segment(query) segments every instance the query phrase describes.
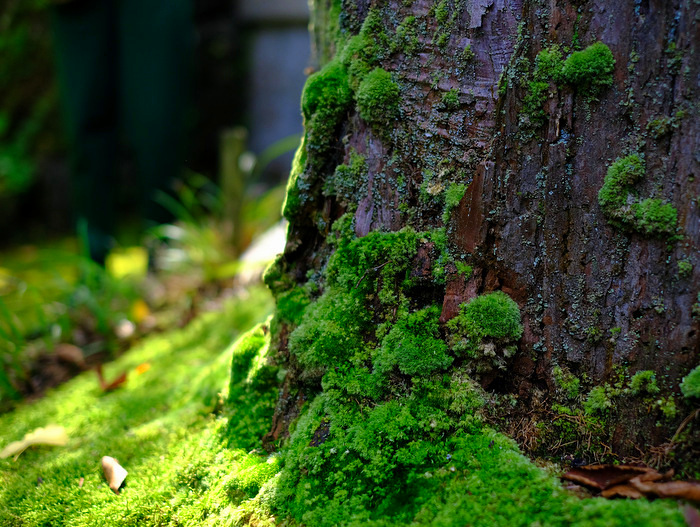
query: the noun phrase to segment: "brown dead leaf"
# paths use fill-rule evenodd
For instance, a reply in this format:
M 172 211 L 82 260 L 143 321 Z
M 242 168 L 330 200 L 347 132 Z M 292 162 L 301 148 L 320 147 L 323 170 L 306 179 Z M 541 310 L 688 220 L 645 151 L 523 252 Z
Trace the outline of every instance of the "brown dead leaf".
M 124 372 L 112 381 L 107 382 L 104 377 L 102 365 L 98 364 L 95 368 L 98 378 L 99 383 L 101 388 L 104 392 L 108 392 L 113 390 L 119 387 L 126 382 L 127 378 L 127 372 Z
M 656 475 L 662 476 L 658 472 L 648 467 L 642 467 L 630 465 L 587 465 L 585 466 L 573 468 L 562 476 L 563 479 L 576 482 L 587 486 L 602 490 L 624 483 L 635 477 L 643 475 L 648 478 L 656 478 Z
M 79 489 L 80 488 L 82 488 L 84 483 L 84 477 L 81 477 L 78 482 Z
M 681 481 L 669 481 L 673 475 L 673 471 L 662 474 L 649 467 L 628 465 L 591 465 L 575 468 L 563 475 L 563 479 L 576 482 L 602 491 L 601 495 L 606 498 L 619 497 L 638 498 L 642 496 L 681 499 L 700 503 L 700 483 Z
M 601 492 L 601 496 L 609 499 L 612 498 L 621 498 L 638 499 L 644 496 L 642 493 L 632 486 L 628 484 L 623 484 L 610 487 L 606 489 Z
M 57 345 L 54 351 L 55 354 L 58 359 L 64 362 L 74 364 L 80 368 L 85 370 L 86 366 L 83 351 L 77 346 L 66 343 L 62 343 Z
M 638 490 L 648 496 L 657 496 L 661 498 L 669 498 L 682 499 L 700 503 L 700 483 L 689 482 L 685 481 L 653 482 L 643 481 L 638 478 L 633 478 L 628 482 Z
M 101 462 L 105 478 L 111 490 L 112 490 L 117 494 L 119 494 L 119 490 L 128 474 L 128 472 L 118 463 L 116 459 L 109 456 L 103 456 Z
M 140 375 L 146 372 L 151 368 L 151 364 L 147 362 L 146 362 L 137 366 L 134 371 L 136 372 L 136 374 Z
M 44 428 L 38 428 L 31 432 L 26 434 L 22 440 L 13 442 L 6 446 L 0 453 L 0 459 L 6 458 L 15 454 L 15 462 L 20 454 L 30 446 L 35 445 L 65 446 L 68 442 L 68 437 L 65 430 L 62 426 L 54 425 L 49 425 Z

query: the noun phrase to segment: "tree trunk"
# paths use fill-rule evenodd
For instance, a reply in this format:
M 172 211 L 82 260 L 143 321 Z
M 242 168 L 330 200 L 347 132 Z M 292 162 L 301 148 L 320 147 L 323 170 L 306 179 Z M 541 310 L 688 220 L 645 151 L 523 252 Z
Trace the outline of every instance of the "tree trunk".
M 433 304 L 440 305 L 440 335 L 456 358 L 452 368 L 464 365 L 485 391 L 502 402 L 487 417 L 533 454 L 568 455 L 593 460 L 633 458 L 667 464 L 672 452 L 677 465 L 691 464 L 699 446 L 700 418 L 681 423 L 698 407 L 689 383 L 681 390 L 682 379 L 698 365 L 700 302 L 698 111 L 697 7 L 692 2 L 647 0 L 633 2 L 502 0 L 384 1 L 316 0 L 314 8 L 314 40 L 323 68 L 309 79 L 302 102 L 307 132 L 291 174 L 285 213 L 290 222 L 286 251 L 265 277 L 280 302 L 277 330 L 279 358 L 289 369 L 268 442 L 282 439 L 305 401 L 322 391 L 320 377 L 337 363 L 324 364 L 319 373 L 296 351 L 289 352 L 289 335 L 304 320 L 303 309 L 330 287 L 329 257 L 342 245 L 331 227 L 340 218 L 350 218 L 354 237 L 361 239 L 375 232 L 418 232 L 415 252 L 408 253 L 411 285 L 394 291 L 406 304 L 381 303 L 386 261 L 375 260 L 355 282 L 360 289 L 376 274 L 375 293 L 364 305 L 377 323 L 398 321 L 403 304 L 409 312 Z M 471 300 L 502 290 L 520 309 L 520 339 L 454 324 Z M 484 337 L 460 360 L 456 333 L 469 340 Z M 283 311 L 300 289 L 304 291 L 296 314 Z M 361 330 L 363 342 L 378 346 L 381 336 Z M 396 380 L 412 369 L 397 359 Z

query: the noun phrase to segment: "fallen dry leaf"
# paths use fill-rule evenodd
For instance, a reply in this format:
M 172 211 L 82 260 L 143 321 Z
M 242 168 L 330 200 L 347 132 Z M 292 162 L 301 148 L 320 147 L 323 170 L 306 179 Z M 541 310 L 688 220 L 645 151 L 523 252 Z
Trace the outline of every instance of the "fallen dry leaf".
M 670 498 L 683 499 L 700 503 L 700 483 L 696 483 L 683 481 L 655 482 L 650 482 L 642 481 L 637 478 L 632 478 L 629 483 L 641 492 L 648 496 L 657 496 L 661 498 Z
M 20 454 L 30 446 L 37 444 L 56 446 L 65 446 L 68 441 L 68 437 L 63 427 L 56 425 L 49 425 L 46 427 L 37 429 L 31 432 L 26 434 L 22 440 L 13 442 L 6 446 L 0 453 L 0 458 L 4 459 L 15 454 L 16 461 Z
M 66 343 L 61 343 L 56 346 L 54 353 L 59 360 L 76 365 L 84 370 L 86 366 L 83 351 L 77 346 Z
M 587 465 L 585 466 L 573 468 L 561 477 L 561 478 L 601 490 L 604 490 L 614 486 L 628 481 L 636 476 L 653 474 L 652 478 L 659 473 L 648 467 L 642 467 L 630 465 Z
M 603 497 L 610 498 L 618 497 L 637 498 L 644 496 L 651 497 L 682 499 L 700 503 L 700 483 L 681 481 L 669 481 L 673 475 L 673 470 L 663 474 L 649 467 L 628 465 L 590 465 L 574 468 L 562 476 L 563 479 L 571 481 L 600 490 Z
M 135 369 L 136 374 L 140 375 L 146 372 L 151 368 L 151 364 L 147 362 L 146 362 L 137 366 Z
M 112 381 L 107 382 L 104 377 L 102 365 L 98 364 L 95 368 L 98 378 L 99 383 L 102 390 L 106 392 L 111 391 L 119 387 L 126 382 L 127 378 L 127 372 L 124 372 Z
M 109 456 L 103 456 L 101 462 L 105 478 L 111 490 L 112 490 L 117 494 L 119 494 L 119 490 L 128 474 L 128 473 L 117 461 L 117 460 Z
M 642 493 L 632 486 L 628 484 L 622 484 L 610 487 L 606 489 L 601 492 L 601 496 L 607 498 L 623 498 L 638 499 L 644 496 Z
M 80 488 L 82 488 L 84 483 L 84 477 L 81 477 L 78 482 L 79 489 Z

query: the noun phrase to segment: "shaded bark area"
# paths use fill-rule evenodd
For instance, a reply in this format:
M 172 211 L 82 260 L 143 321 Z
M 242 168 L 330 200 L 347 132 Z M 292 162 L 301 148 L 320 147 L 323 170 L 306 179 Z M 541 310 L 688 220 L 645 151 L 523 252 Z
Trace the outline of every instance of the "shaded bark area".
M 565 453 L 561 440 L 542 436 L 531 442 L 540 422 L 552 419 L 557 384 L 551 372 L 556 365 L 580 380 L 583 393 L 646 369 L 655 371 L 660 397 L 675 401 L 679 414 L 665 417 L 647 397 L 626 397 L 610 411 L 608 454 L 642 457 L 669 440 L 691 407 L 680 395 L 679 382 L 699 360 L 698 292 L 700 281 L 700 240 L 697 81 L 699 73 L 697 8 L 692 2 L 643 0 L 638 2 L 490 0 L 344 1 L 339 12 L 337 41 L 357 33 L 372 9 L 380 16 L 390 45 L 378 59 L 400 87 L 400 119 L 381 129 L 362 120 L 356 109 L 349 110 L 322 169 L 312 169 L 306 182 L 310 189 L 304 213 L 290 218 L 289 243 L 279 266 L 292 282 L 300 284 L 322 269 L 332 249 L 325 242 L 331 223 L 348 210 L 353 211 L 355 234 L 360 237 L 374 230 L 395 231 L 407 225 L 421 231 L 445 226 L 453 260 L 470 264 L 474 271 L 467 280 L 450 264 L 444 286 L 438 284 L 443 324 L 455 316 L 463 303 L 486 291 L 503 290 L 519 304 L 523 315 L 524 334 L 510 369 L 481 378 L 484 388 L 518 396 L 517 408 L 504 420 L 524 446 Z M 641 197 L 660 198 L 678 210 L 678 236 L 653 236 L 610 226 L 597 200 L 607 169 L 616 159 L 634 152 L 644 155 L 646 175 L 634 188 Z M 567 83 L 551 84 L 544 106 L 544 125 L 532 125 L 523 108 L 537 53 L 555 44 L 566 52 L 602 40 L 616 58 L 612 85 L 593 96 Z M 279 354 L 291 363 L 270 441 L 284 437 L 287 423 L 299 412 L 300 393 L 321 389 L 305 383 L 281 337 Z M 349 206 L 320 190 L 339 163 L 349 164 L 353 152 L 366 158 L 367 174 Z M 469 184 L 463 199 L 443 224 L 443 192 L 451 183 Z M 337 40 L 317 30 L 316 42 L 327 61 Z M 334 12 L 333 2 L 318 2 L 315 21 L 327 21 Z M 409 17 L 416 17 L 410 44 L 399 30 Z M 697 423 L 689 442 L 698 441 Z

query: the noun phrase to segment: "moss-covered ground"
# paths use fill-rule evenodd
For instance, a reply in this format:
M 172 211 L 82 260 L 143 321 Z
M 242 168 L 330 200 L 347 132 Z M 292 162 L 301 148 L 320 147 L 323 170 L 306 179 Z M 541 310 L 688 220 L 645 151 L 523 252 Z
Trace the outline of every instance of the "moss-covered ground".
M 105 369 L 108 378 L 129 370 L 127 384 L 112 392 L 102 393 L 93 372 L 84 373 L 36 402 L 24 404 L 0 417 L 0 445 L 6 444 L 39 427 L 54 423 L 65 427 L 70 439 L 66 447 L 33 446 L 17 459 L 0 460 L 0 524 L 9 526 L 70 525 L 455 525 L 684 525 L 676 502 L 582 500 L 564 490 L 553 471 L 541 469 L 521 454 L 513 441 L 487 427 L 476 414 L 483 401 L 467 376 L 437 374 L 417 377 L 407 397 L 396 396 L 363 411 L 334 416 L 334 429 L 324 425 L 335 411 L 349 411 L 351 404 L 338 399 L 342 394 L 330 388 L 304 410 L 288 441 L 270 456 L 258 448 L 261 436 L 269 428 L 281 375 L 268 359 L 269 330 L 264 320 L 273 307 L 268 292 L 257 285 L 229 300 L 220 311 L 202 314 L 185 328 L 150 337 Z M 99 462 L 103 454 L 115 457 L 130 472 L 119 496 L 107 487 Z M 439 407 L 444 403 L 464 417 L 456 431 L 444 431 Z M 426 333 L 437 331 L 428 322 L 412 321 L 412 325 Z
M 275 467 L 264 456 L 248 452 L 254 448 L 245 432 L 230 438 L 228 421 L 246 422 L 245 416 L 254 415 L 266 426 L 274 406 L 276 391 L 266 400 L 262 395 L 242 409 L 228 407 L 223 417 L 232 356 L 244 354 L 239 346 L 232 345 L 244 332 L 265 319 L 272 308 L 271 296 L 263 287 L 255 287 L 228 301 L 221 311 L 202 314 L 185 328 L 150 337 L 131 351 L 104 368 L 108 380 L 125 370 L 129 372 L 125 386 L 108 393 L 101 392 L 94 372 L 85 372 L 37 401 L 25 403 L 11 412 L 0 416 L 0 445 L 4 446 L 38 427 L 55 424 L 65 427 L 70 440 L 66 447 L 34 446 L 17 458 L 0 459 L 0 526 L 51 525 L 220 525 L 223 518 L 233 515 L 237 505 L 247 499 L 261 470 L 250 470 L 263 462 L 262 468 Z M 113 494 L 103 477 L 99 459 L 105 455 L 113 456 L 130 472 L 120 495 Z M 249 355 L 246 370 L 251 368 Z

